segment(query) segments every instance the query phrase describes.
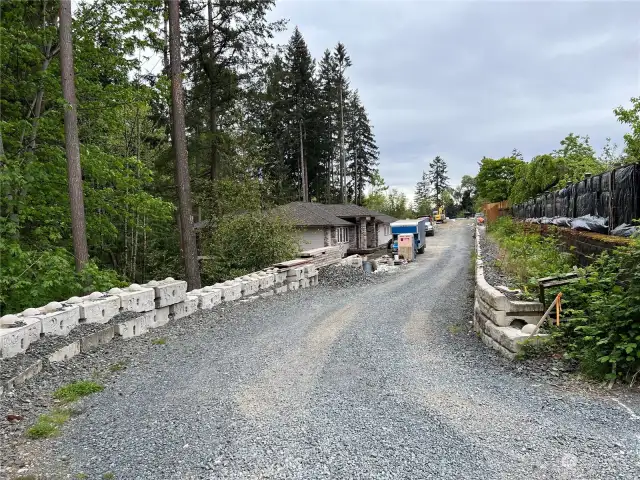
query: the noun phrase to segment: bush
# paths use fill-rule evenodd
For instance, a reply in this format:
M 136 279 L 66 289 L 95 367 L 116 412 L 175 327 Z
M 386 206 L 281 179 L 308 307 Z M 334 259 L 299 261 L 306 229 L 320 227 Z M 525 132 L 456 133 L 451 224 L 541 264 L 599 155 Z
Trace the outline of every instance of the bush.
M 223 217 L 209 237 L 205 239 L 204 246 L 205 255 L 213 258 L 203 261 L 203 276 L 207 282 L 218 282 L 244 275 L 248 273 L 262 269 L 278 262 L 294 258 L 298 253 L 300 239 L 294 225 L 286 219 L 269 214 L 257 212 Z
M 603 253 L 588 267 L 580 271 L 581 277 L 579 281 L 564 288 L 564 313 L 569 316 L 569 321 L 561 327 L 562 338 L 560 340 L 567 350 L 568 355 L 579 360 L 584 371 L 594 376 L 612 379 L 617 378 L 631 380 L 640 370 L 640 240 L 636 240 L 627 246 L 620 247 L 609 253 Z
M 501 256 L 497 265 L 500 269 L 515 280 L 523 291 L 530 292 L 537 289 L 537 279 L 543 277 L 567 272 L 571 270 L 574 263 L 572 254 L 563 251 L 559 246 L 559 241 L 554 237 L 546 237 L 539 234 L 526 232 L 523 225 L 509 217 L 500 217 L 486 227 L 490 236 L 496 240 L 501 250 Z
M 80 274 L 76 273 L 73 255 L 63 248 L 56 248 L 40 251 L 23 249 L 17 242 L 0 238 L 0 301 L 0 310 L 2 314 L 18 312 L 30 307 L 40 306 L 52 301 L 60 301 L 76 295 L 82 295 L 98 290 L 103 291 L 116 286 L 124 285 L 115 271 L 101 269 L 93 262 L 88 263 Z

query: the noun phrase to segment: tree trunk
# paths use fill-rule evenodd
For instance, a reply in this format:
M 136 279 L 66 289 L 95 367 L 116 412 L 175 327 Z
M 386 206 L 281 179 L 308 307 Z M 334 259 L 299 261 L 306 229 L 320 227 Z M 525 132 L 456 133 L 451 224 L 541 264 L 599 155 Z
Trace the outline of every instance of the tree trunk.
M 346 190 L 345 181 L 346 173 L 344 143 L 344 129 L 343 106 L 343 86 L 342 71 L 341 74 L 339 88 L 340 114 L 340 179 L 341 201 L 344 205 L 346 202 Z
M 211 180 L 214 181 L 218 178 L 220 165 L 219 164 L 219 154 L 217 146 L 217 140 L 216 136 L 218 119 L 215 101 L 215 94 L 216 92 L 213 78 L 209 78 L 209 125 L 211 156 Z M 212 67 L 214 60 L 214 34 L 213 11 L 213 5 L 212 0 L 207 0 L 208 18 L 208 31 L 211 48 L 211 53 L 210 51 Z
M 70 200 L 72 233 L 76 270 L 81 271 L 89 259 L 88 250 L 83 195 L 83 189 L 79 147 L 75 85 L 72 38 L 72 23 L 71 0 L 61 0 L 60 7 L 60 23 L 59 27 L 61 80 L 63 95 L 65 101 L 64 118 L 65 144 L 68 172 L 68 187 Z
M 185 128 L 185 119 L 181 73 L 181 57 L 179 5 L 179 0 L 175 1 L 169 1 L 169 31 L 172 102 L 172 139 L 176 168 L 175 175 L 179 208 L 180 230 L 183 249 L 183 256 L 186 278 L 189 291 L 201 287 L 195 232 L 193 226 L 191 194 L 186 135 Z
M 299 120 L 300 153 L 301 174 L 302 188 L 302 196 L 303 202 L 309 202 L 309 194 L 307 172 L 307 165 L 304 156 L 303 131 L 302 122 L 303 120 Z

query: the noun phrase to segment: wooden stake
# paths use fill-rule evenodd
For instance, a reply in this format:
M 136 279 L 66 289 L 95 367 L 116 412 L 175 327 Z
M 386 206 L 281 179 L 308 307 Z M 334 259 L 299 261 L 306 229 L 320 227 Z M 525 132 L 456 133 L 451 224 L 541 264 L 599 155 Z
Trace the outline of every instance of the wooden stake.
M 540 327 L 544 322 L 550 314 L 553 308 L 559 301 L 562 295 L 562 293 L 560 292 L 546 311 L 542 317 L 536 325 L 534 331 L 530 334 L 529 338 L 536 334 Z

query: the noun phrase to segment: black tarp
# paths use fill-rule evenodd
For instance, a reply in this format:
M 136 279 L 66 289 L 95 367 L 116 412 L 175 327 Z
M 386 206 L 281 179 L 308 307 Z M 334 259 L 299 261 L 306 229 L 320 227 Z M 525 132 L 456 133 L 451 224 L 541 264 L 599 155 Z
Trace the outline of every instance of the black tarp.
M 512 207 L 513 214 L 518 218 L 560 217 L 574 218 L 582 217 L 589 215 L 605 219 L 609 222 L 611 229 L 623 224 L 631 224 L 633 219 L 640 219 L 640 164 L 634 164 L 588 178 L 574 185 L 569 185 L 559 191 L 543 194 Z
M 638 185 L 640 172 L 639 171 L 639 165 L 630 165 L 616 170 L 614 176 L 614 192 L 612 200 L 613 214 L 613 227 L 627 223 L 631 224 L 633 219 L 638 217 L 640 208 L 638 193 L 639 186 Z

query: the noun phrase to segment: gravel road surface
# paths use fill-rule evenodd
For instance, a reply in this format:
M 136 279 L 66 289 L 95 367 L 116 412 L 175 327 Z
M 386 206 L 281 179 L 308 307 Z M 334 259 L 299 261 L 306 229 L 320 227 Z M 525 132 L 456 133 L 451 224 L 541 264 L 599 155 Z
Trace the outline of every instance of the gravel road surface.
M 439 227 L 419 261 L 383 282 L 345 289 L 320 287 L 233 308 L 222 319 L 216 315 L 199 335 L 167 336 L 167 344 L 144 349 L 144 357 L 122 373 L 102 392 L 86 399 L 79 415 L 72 418 L 58 438 L 37 442 L 38 468 L 53 478 L 60 473 L 77 478 L 152 479 L 224 479 L 228 478 L 361 479 L 481 479 L 564 478 L 637 479 L 640 468 L 640 420 L 637 405 L 620 404 L 612 398 L 559 389 L 523 374 L 483 345 L 469 329 L 474 298 L 469 256 L 473 243 L 470 222 L 451 222 Z

